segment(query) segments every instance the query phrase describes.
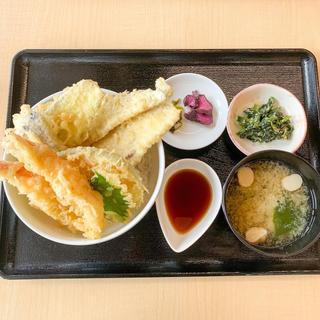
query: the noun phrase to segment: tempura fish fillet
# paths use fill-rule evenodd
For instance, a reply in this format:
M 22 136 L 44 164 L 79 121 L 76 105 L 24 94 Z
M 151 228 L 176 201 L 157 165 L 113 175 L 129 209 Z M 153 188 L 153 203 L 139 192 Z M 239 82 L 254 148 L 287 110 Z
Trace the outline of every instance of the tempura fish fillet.
M 14 125 L 14 129 L 10 128 L 5 130 L 6 134 L 7 133 L 12 131 L 16 133 L 17 135 L 22 136 L 30 141 L 37 143 L 42 143 L 42 142 L 39 136 L 35 132 L 31 130 L 31 124 L 32 110 L 29 105 L 25 104 L 20 107 L 20 113 L 15 114 L 12 116 Z
M 13 116 L 13 122 L 15 127 L 16 133 L 25 137 L 34 142 L 38 142 L 39 140 L 57 150 L 63 150 L 67 148 L 83 145 L 90 145 L 94 142 L 102 138 L 111 130 L 123 122 L 131 118 L 164 102 L 173 93 L 171 88 L 162 77 L 156 80 L 156 90 L 147 89 L 145 90 L 134 90 L 131 92 L 124 92 L 117 94 L 105 94 L 100 88 L 97 83 L 91 80 L 82 80 L 72 86 L 63 90 L 62 94 L 55 97 L 46 104 L 38 105 L 35 109 L 31 109 L 29 105 L 22 105 L 20 113 Z
M 31 109 L 29 105 L 22 105 L 20 113 L 13 115 L 13 121 L 16 131 L 16 133 L 30 139 L 35 142 L 39 140 L 56 149 L 62 149 L 71 146 L 81 144 L 87 139 L 93 131 L 96 120 L 104 113 L 103 108 L 102 101 L 105 95 L 96 82 L 89 80 L 82 80 L 70 87 L 65 88 L 62 93 L 54 97 L 47 103 L 38 105 L 35 109 Z
M 160 141 L 163 135 L 179 120 L 181 111 L 170 102 L 167 102 L 162 105 L 158 106 L 135 117 L 117 127 L 102 139 L 94 144 L 95 147 L 107 149 L 110 152 L 114 152 L 134 166 L 140 162 L 143 156 L 152 145 Z
M 69 149 L 59 152 L 59 155 L 67 159 L 76 163 L 84 172 L 88 177 L 89 180 L 95 171 L 104 177 L 111 185 L 121 189 L 121 193 L 129 204 L 128 218 L 134 209 L 137 208 L 143 203 L 145 190 L 146 190 L 142 182 L 142 178 L 139 171 L 126 162 L 118 154 L 111 153 L 106 150 L 93 147 L 78 147 Z
M 90 239 L 99 238 L 105 225 L 103 209 L 103 201 L 101 195 L 92 189 L 85 175 L 81 174 L 79 168 L 69 161 L 60 157 L 46 145 L 42 144 L 34 144 L 20 136 L 10 133 L 5 138 L 5 148 L 7 152 L 11 154 L 24 164 L 26 169 L 36 174 L 44 177 L 46 181 L 50 184 L 59 202 L 63 205 L 69 207 L 72 212 L 78 217 L 76 228 L 84 231 L 83 235 Z
M 156 90 L 147 89 L 145 90 L 134 90 L 131 92 L 125 92 L 114 95 L 106 95 L 103 102 L 105 109 L 105 113 L 101 120 L 100 125 L 97 125 L 96 134 L 86 141 L 86 145 L 90 145 L 102 138 L 106 135 L 113 129 L 124 122 L 137 115 L 153 108 L 164 102 L 168 98 L 172 96 L 172 88 L 167 84 L 163 78 L 157 78 L 155 86 Z
M 73 233 L 76 229 L 74 223 L 76 219 L 76 215 L 68 210 L 70 209 L 62 205 L 57 199 L 55 194 L 50 185 L 43 177 L 26 170 L 21 162 L 0 161 L 0 180 L 5 180 L 9 183 L 17 188 L 20 194 L 23 194 L 27 196 L 30 205 L 42 211 L 61 224 L 68 227 Z

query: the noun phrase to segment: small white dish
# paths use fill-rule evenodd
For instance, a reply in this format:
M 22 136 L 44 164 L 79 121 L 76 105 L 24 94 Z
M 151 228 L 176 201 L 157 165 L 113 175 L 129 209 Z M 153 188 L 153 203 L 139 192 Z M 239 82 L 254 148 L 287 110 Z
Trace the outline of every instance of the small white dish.
M 299 100 L 289 91 L 277 85 L 265 83 L 261 83 L 250 86 L 239 92 L 232 100 L 229 107 L 227 126 L 227 130 L 230 138 L 234 144 L 240 151 L 246 155 L 249 155 L 255 152 L 273 149 L 287 151 L 293 153 L 301 146 L 305 138 L 307 130 L 307 121 L 305 111 Z M 236 120 L 238 115 L 241 115 L 245 109 L 252 107 L 255 103 L 260 104 L 266 103 L 270 97 L 274 97 L 279 103 L 285 114 L 290 115 L 294 129 L 291 137 L 287 140 L 276 140 L 266 143 L 255 143 L 247 139 L 240 138 L 237 134 L 240 128 Z
M 184 251 L 197 241 L 208 229 L 218 215 L 222 201 L 222 188 L 220 180 L 215 171 L 208 165 L 200 160 L 192 159 L 182 159 L 173 163 L 166 168 L 161 189 L 156 201 L 157 214 L 161 228 L 167 242 L 173 251 L 178 253 Z M 191 169 L 197 171 L 206 177 L 211 187 L 212 195 L 211 202 L 207 211 L 202 218 L 192 229 L 185 233 L 179 233 L 172 225 L 166 209 L 164 197 L 164 192 L 166 184 L 171 176 L 177 172 L 186 169 Z
M 165 81 L 173 88 L 173 93 L 172 100 L 180 99 L 182 106 L 183 104 L 183 99 L 193 91 L 197 90 L 200 94 L 204 94 L 213 106 L 213 125 L 205 125 L 185 119 L 183 114 L 182 117 L 182 126 L 173 133 L 169 132 L 162 139 L 168 144 L 174 147 L 185 150 L 193 150 L 205 147 L 217 140 L 225 129 L 227 120 L 228 106 L 227 100 L 221 88 L 212 80 L 200 74 L 188 73 L 183 73 L 172 76 Z
M 61 226 L 44 213 L 37 209 L 30 206 L 26 196 L 18 193 L 18 190 L 7 182 L 3 182 L 4 189 L 9 202 L 13 210 L 23 223 L 36 233 L 45 238 L 58 243 L 70 245 L 90 245 L 105 242 L 115 238 L 123 234 L 132 228 L 147 214 L 154 203 L 159 192 L 163 178 L 165 166 L 165 158 L 163 145 L 161 141 L 158 144 L 153 146 L 148 152 L 148 162 L 153 163 L 153 169 L 148 177 L 148 181 L 149 193 L 146 195 L 144 203 L 131 218 L 127 223 L 115 223 L 108 227 L 104 230 L 101 238 L 92 240 L 84 238 L 78 233 L 73 233 Z M 58 92 L 41 100 L 33 108 L 42 103 L 45 103 L 62 92 Z M 12 161 L 16 160 L 10 154 L 4 154 L 4 160 Z M 105 93 L 114 93 L 113 91 L 102 89 Z

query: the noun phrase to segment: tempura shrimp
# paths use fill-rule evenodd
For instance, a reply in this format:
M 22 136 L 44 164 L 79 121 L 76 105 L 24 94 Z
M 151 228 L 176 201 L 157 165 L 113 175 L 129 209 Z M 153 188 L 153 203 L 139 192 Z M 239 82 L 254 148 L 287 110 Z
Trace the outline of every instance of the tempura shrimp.
M 46 145 L 42 144 L 35 144 L 16 134 L 10 132 L 6 135 L 5 142 L 5 147 L 7 152 L 11 154 L 24 164 L 25 168 L 35 174 L 41 176 L 48 182 L 55 194 L 59 202 L 64 206 L 69 208 L 77 217 L 74 222 L 75 229 L 83 230 L 83 235 L 90 239 L 95 239 L 100 237 L 105 224 L 103 203 L 102 196 L 97 192 L 92 189 L 87 179 L 72 162 L 60 157 Z

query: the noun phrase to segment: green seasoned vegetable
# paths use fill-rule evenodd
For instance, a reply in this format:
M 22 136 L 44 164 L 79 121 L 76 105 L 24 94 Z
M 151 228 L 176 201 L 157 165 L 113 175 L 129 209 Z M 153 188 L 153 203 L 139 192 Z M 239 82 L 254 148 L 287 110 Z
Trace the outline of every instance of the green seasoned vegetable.
M 275 228 L 275 232 L 276 236 L 279 236 L 287 234 L 295 230 L 296 226 L 297 227 L 299 215 L 301 214 L 300 209 L 295 205 L 293 201 L 287 198 L 283 201 L 278 203 L 278 204 L 274 209 L 273 217 L 273 221 Z
M 177 130 L 182 126 L 182 114 L 184 109 L 183 108 L 180 104 L 181 100 L 179 99 L 175 99 L 177 100 L 173 100 L 172 102 L 175 108 L 178 108 L 176 109 L 180 110 L 180 114 L 179 119 L 170 130 L 171 133 L 173 133 Z
M 240 126 L 240 130 L 237 134 L 242 138 L 248 139 L 254 142 L 269 142 L 278 139 L 289 139 L 294 129 L 293 125 L 291 123 L 290 116 L 284 115 L 278 103 L 274 97 L 269 97 L 267 104 L 259 105 L 255 104 L 254 106 L 245 110 L 242 116 L 237 116 L 237 121 Z
M 127 218 L 128 214 L 128 202 L 126 201 L 121 193 L 121 189 L 113 187 L 103 176 L 96 172 L 95 171 L 95 175 L 91 179 L 90 183 L 94 190 L 98 191 L 102 195 L 104 206 L 104 211 L 108 213 L 112 212 L 116 213 L 119 221 L 123 221 Z

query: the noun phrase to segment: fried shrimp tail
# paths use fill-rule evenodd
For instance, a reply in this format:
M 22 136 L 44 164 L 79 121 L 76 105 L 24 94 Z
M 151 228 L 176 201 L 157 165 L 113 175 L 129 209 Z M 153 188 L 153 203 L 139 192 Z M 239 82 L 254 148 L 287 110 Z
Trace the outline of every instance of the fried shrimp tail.
M 72 212 L 77 216 L 75 227 L 79 230 L 83 230 L 83 235 L 88 238 L 92 239 L 99 238 L 105 225 L 102 195 L 92 189 L 85 175 L 81 174 L 79 168 L 67 160 L 60 157 L 46 145 L 42 144 L 35 144 L 13 133 L 8 133 L 5 139 L 5 147 L 7 152 L 11 154 L 24 164 L 25 168 L 35 174 L 42 176 L 51 186 L 59 202 L 64 206 L 69 207 Z

